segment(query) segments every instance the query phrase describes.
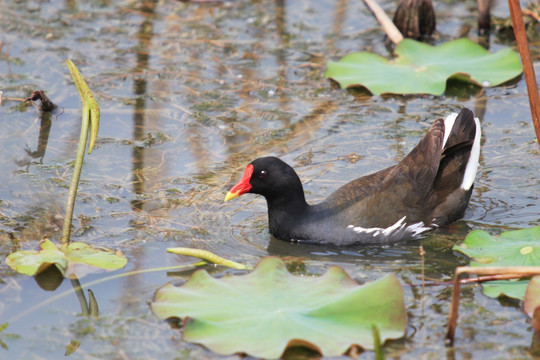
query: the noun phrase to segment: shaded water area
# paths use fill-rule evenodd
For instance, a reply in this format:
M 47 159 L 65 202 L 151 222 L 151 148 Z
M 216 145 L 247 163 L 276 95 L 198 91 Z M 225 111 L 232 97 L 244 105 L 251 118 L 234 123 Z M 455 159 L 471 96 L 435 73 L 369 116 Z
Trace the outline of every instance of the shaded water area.
M 449 285 L 429 286 L 422 295 L 420 244 L 424 246 L 426 275 L 430 279 L 449 281 L 456 266 L 468 263 L 450 250 L 472 229 L 484 229 L 495 235 L 505 230 L 539 225 L 540 155 L 530 118 L 525 82 L 520 79 L 498 88 L 482 89 L 469 85 L 452 84 L 444 96 L 374 96 L 338 89 L 323 77 L 326 62 L 363 49 L 388 56 L 381 29 L 361 1 L 242 1 L 195 3 L 171 1 L 53 1 L 0 2 L 0 89 L 7 98 L 27 98 L 33 90 L 43 89 L 60 108 L 51 115 L 40 115 L 36 108 L 5 99 L 0 109 L 0 323 L 10 323 L 0 335 L 2 359 L 59 359 L 72 339 L 81 342 L 72 359 L 237 359 L 236 355 L 221 358 L 202 347 L 182 341 L 180 333 L 153 316 L 148 305 L 156 289 L 169 281 L 180 282 L 193 272 L 153 272 L 105 282 L 92 287 L 100 308 L 99 319 L 82 318 L 76 294 L 71 293 L 68 280 L 52 293 L 39 288 L 33 278 L 18 275 L 5 265 L 5 256 L 14 250 L 36 248 L 44 236 L 59 240 L 68 188 L 80 129 L 80 99 L 63 61 L 72 58 L 96 96 L 103 112 L 97 147 L 85 160 L 76 206 L 72 239 L 123 251 L 130 261 L 125 269 L 113 273 L 190 263 L 194 260 L 165 253 L 167 247 L 183 246 L 209 250 L 227 258 L 253 265 L 263 256 L 278 255 L 290 263 L 294 274 L 322 275 L 331 265 L 340 265 L 360 284 L 394 272 L 404 287 L 409 325 L 406 339 L 390 342 L 384 350 L 389 358 L 532 358 L 537 349 L 530 320 L 523 314 L 517 301 L 487 299 L 479 286 L 464 286 L 455 347 L 445 347 L 444 339 L 451 289 Z M 381 248 L 376 246 L 337 248 L 291 244 L 271 238 L 268 232 L 265 200 L 250 194 L 224 204 L 224 193 L 239 179 L 246 164 L 256 157 L 275 154 L 295 166 L 305 185 L 308 201 L 317 202 L 347 181 L 391 165 L 408 153 L 435 119 L 464 106 L 473 109 L 482 122 L 483 132 L 480 166 L 473 195 L 464 219 L 420 241 Z M 439 36 L 435 44 L 464 35 L 476 41 L 476 1 L 451 1 L 436 4 Z M 508 32 L 494 33 L 488 43 L 492 51 L 515 45 Z M 533 60 L 538 60 L 538 32 L 530 31 Z M 238 272 L 221 267 L 205 266 L 215 277 Z M 508 17 L 507 4 L 495 3 L 494 16 Z M 86 275 L 80 282 L 88 283 L 111 274 Z M 392 14 L 395 2 L 382 1 L 383 8 Z M 373 358 L 373 352 L 364 352 L 359 358 Z

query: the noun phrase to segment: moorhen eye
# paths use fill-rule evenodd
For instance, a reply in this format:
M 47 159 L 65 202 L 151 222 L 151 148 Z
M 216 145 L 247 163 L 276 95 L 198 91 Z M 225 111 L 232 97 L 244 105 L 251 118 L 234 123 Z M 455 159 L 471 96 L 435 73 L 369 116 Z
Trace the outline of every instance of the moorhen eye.
M 286 163 L 275 157 L 258 158 L 248 164 L 242 178 L 226 195 L 225 202 L 248 192 L 265 196 L 268 206 L 269 233 L 282 240 L 295 242 L 342 245 L 361 244 L 387 244 L 424 237 L 426 232 L 451 223 L 462 218 L 472 193 L 478 165 L 481 133 L 480 122 L 469 109 L 463 109 L 459 114 L 455 113 L 436 120 L 415 148 L 399 163 L 386 169 L 351 181 L 336 190 L 320 203 L 311 205 L 306 202 L 302 184 L 296 172 Z M 270 169 L 272 176 L 268 176 L 268 171 L 259 169 Z M 265 181 L 252 181 L 258 178 Z

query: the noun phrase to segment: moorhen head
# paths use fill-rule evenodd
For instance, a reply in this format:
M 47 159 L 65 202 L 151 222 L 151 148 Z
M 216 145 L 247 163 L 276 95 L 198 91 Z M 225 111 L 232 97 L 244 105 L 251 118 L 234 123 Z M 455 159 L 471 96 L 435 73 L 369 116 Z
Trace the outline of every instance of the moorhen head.
M 363 244 L 385 244 L 419 238 L 428 231 L 460 219 L 464 213 L 471 195 L 478 165 L 481 131 L 479 121 L 470 110 L 464 108 L 459 114 L 453 113 L 444 119 L 437 119 L 416 147 L 399 163 L 386 169 L 351 181 L 335 191 L 319 204 L 310 205 L 306 202 L 301 181 L 292 167 L 276 157 L 264 157 L 256 159 L 247 166 L 242 178 L 226 195 L 225 202 L 246 193 L 263 195 L 267 200 L 270 234 L 282 240 L 300 242 L 342 245 Z

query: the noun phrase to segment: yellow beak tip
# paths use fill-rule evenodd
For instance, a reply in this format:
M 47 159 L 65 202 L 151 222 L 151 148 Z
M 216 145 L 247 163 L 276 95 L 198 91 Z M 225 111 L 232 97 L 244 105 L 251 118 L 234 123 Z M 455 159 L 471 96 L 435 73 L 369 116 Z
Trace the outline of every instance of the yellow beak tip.
M 226 202 L 235 198 L 239 196 L 239 193 L 234 193 L 229 191 L 226 195 L 224 201 Z

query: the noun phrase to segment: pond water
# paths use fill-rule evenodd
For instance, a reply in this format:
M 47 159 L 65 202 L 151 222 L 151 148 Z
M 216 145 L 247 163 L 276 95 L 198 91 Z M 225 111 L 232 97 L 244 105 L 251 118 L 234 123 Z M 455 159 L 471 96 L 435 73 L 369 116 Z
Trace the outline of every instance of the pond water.
M 72 339 L 81 342 L 72 359 L 236 359 L 240 356 L 219 357 L 202 347 L 182 341 L 180 333 L 153 315 L 148 305 L 156 289 L 169 281 L 181 283 L 194 271 L 158 271 L 111 280 L 92 286 L 102 315 L 97 320 L 78 316 L 81 307 L 67 280 L 55 292 L 41 290 L 33 278 L 18 275 L 5 265 L 4 258 L 13 250 L 36 248 L 44 236 L 59 240 L 67 192 L 80 129 L 80 99 L 64 61 L 69 57 L 78 67 L 100 103 L 102 116 L 97 148 L 85 160 L 75 211 L 73 240 L 120 250 L 130 259 L 125 269 L 113 273 L 193 263 L 193 259 L 166 254 L 167 247 L 183 246 L 209 250 L 224 257 L 253 265 L 264 256 L 277 255 L 292 263 L 302 263 L 293 272 L 308 275 L 322 274 L 332 265 L 339 265 L 361 283 L 395 272 L 404 287 L 409 324 L 407 339 L 389 342 L 384 350 L 389 358 L 533 358 L 537 349 L 531 323 L 515 301 L 487 299 L 479 286 L 464 286 L 455 347 L 444 347 L 451 286 L 442 284 L 421 289 L 419 244 L 424 246 L 426 278 L 449 281 L 456 266 L 468 263 L 450 250 L 472 229 L 484 229 L 495 235 L 505 230 L 539 225 L 540 155 L 531 121 L 525 83 L 522 79 L 489 90 L 454 83 L 444 96 L 370 96 L 334 88 L 323 76 L 326 62 L 354 51 L 366 50 L 388 56 L 379 26 L 361 1 L 254 1 L 199 2 L 53 1 L 0 2 L 0 88 L 4 97 L 0 112 L 0 275 L 0 323 L 10 324 L 1 334 L 0 359 L 59 359 Z M 239 179 L 246 164 L 262 155 L 277 155 L 294 166 L 302 178 L 309 201 L 317 202 L 347 181 L 394 164 L 415 145 L 434 119 L 464 106 L 473 109 L 482 122 L 483 133 L 480 165 L 473 195 L 464 219 L 421 240 L 389 247 L 352 247 L 344 249 L 290 244 L 269 237 L 264 199 L 249 195 L 224 204 L 224 193 Z M 438 43 L 464 35 L 476 41 L 475 0 L 437 2 Z M 41 116 L 33 106 L 22 107 L 16 98 L 25 98 L 40 88 L 60 107 L 52 116 Z M 489 38 L 490 51 L 514 45 L 504 31 Z M 534 61 L 538 59 L 538 34 L 534 28 L 530 35 Z M 217 276 L 239 272 L 209 265 L 203 268 Z M 494 16 L 509 17 L 505 1 L 495 5 Z M 100 273 L 81 278 L 83 285 L 112 275 Z M 383 0 L 382 7 L 393 14 L 395 3 Z M 373 358 L 373 352 L 364 352 L 359 358 Z

